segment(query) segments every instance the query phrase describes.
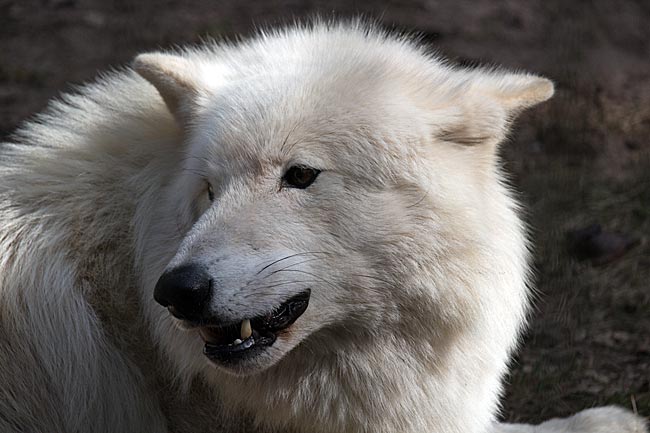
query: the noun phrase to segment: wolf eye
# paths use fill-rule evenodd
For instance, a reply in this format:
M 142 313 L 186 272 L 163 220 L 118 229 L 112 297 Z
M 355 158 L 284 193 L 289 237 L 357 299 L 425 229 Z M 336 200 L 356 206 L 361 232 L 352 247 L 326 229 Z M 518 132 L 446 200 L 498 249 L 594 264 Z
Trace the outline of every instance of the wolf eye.
M 214 200 L 214 193 L 212 185 L 208 182 L 207 183 L 207 187 L 208 197 L 211 202 L 215 201 Z
M 287 171 L 282 178 L 284 185 L 293 188 L 304 189 L 311 185 L 315 180 L 320 172 L 320 170 L 303 166 L 292 166 Z

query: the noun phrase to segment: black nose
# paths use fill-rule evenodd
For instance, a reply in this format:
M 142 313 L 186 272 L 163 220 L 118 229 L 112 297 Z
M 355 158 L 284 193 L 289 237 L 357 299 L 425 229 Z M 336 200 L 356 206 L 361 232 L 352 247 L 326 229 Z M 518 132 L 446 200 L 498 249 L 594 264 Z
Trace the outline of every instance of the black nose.
M 165 272 L 160 278 L 156 285 L 154 293 L 154 299 L 163 306 L 168 307 L 171 313 L 178 318 L 193 321 L 199 321 L 211 297 L 211 279 L 204 267 L 196 264 L 188 264 L 177 267 Z

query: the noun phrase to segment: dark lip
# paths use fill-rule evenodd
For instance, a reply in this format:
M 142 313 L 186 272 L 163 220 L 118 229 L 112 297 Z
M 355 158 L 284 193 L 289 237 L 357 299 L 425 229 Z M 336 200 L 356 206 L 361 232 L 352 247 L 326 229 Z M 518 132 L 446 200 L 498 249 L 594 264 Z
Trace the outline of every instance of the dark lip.
M 218 332 L 224 335 L 223 342 L 215 343 L 206 342 L 203 351 L 206 356 L 212 361 L 224 365 L 234 365 L 246 359 L 251 359 L 260 354 L 275 343 L 278 334 L 291 326 L 306 310 L 309 304 L 311 290 L 307 289 L 302 292 L 290 298 L 268 313 L 254 317 L 250 319 L 253 332 L 251 336 L 238 345 L 230 344 L 236 338 L 239 331 L 240 321 L 224 325 L 215 326 L 203 322 L 200 326 L 207 328 L 213 332 Z

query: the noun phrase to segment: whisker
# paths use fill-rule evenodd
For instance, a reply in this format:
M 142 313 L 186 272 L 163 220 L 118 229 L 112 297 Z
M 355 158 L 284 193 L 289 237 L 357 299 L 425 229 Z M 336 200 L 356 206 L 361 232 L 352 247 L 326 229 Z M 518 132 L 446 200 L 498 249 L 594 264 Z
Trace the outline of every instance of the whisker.
M 313 261 L 317 260 L 321 260 L 321 258 L 314 258 L 309 259 L 299 262 L 290 264 L 285 267 L 278 270 L 276 270 L 266 275 L 264 278 L 267 278 L 280 271 L 296 266 Z
M 321 252 L 315 251 L 317 252 L 306 252 L 296 253 L 276 260 L 265 266 L 256 273 L 256 275 L 258 275 L 262 272 L 275 264 L 280 262 L 297 256 L 309 254 L 331 254 L 327 252 Z
M 280 151 L 283 155 L 287 155 L 293 148 L 298 142 L 298 141 L 292 142 L 294 143 L 290 145 L 289 149 L 285 149 L 285 147 L 292 133 L 298 128 L 299 124 L 299 122 L 297 122 L 288 133 L 283 142 L 281 146 Z
M 337 288 L 337 286 L 331 282 L 315 274 L 306 271 L 300 270 L 289 269 L 285 269 L 280 272 L 295 272 L 302 273 L 308 275 L 309 275 L 326 284 L 335 289 Z
M 242 296 L 242 300 L 243 299 L 253 298 L 258 299 L 260 295 L 265 295 L 264 291 L 268 289 L 272 289 L 278 287 L 291 284 L 305 284 L 316 283 L 316 280 L 293 280 L 291 281 L 285 281 L 280 283 L 268 285 L 256 288 L 254 293 L 250 293 Z M 270 295 L 273 293 L 266 293 Z

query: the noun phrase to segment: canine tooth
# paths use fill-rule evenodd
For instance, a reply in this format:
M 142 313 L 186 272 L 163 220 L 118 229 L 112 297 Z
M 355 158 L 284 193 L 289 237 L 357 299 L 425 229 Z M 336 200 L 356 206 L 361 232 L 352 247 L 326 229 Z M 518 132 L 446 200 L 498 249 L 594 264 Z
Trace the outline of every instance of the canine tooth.
M 251 324 L 249 319 L 242 320 L 240 332 L 241 338 L 242 340 L 246 340 L 248 338 L 252 335 L 252 331 Z
M 233 343 L 234 345 L 238 345 L 242 343 L 242 340 L 238 339 L 235 339 Z

